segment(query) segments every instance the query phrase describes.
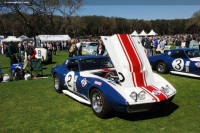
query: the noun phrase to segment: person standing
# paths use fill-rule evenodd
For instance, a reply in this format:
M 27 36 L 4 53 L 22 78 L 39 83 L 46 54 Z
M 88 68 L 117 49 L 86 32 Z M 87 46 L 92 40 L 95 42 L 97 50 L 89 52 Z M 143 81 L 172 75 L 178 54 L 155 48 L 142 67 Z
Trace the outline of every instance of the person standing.
M 24 58 L 25 45 L 25 43 L 28 43 L 26 42 L 25 41 L 22 45 L 21 43 L 20 49 L 20 53 L 22 58 Z
M 178 37 L 175 42 L 176 49 L 182 48 L 181 47 L 181 41 L 179 37 Z
M 190 35 L 188 35 L 186 39 L 186 48 L 189 48 L 190 42 L 192 39 Z
M 160 50 L 162 51 L 160 51 L 163 55 L 165 47 L 166 43 L 166 41 L 162 38 L 161 37 L 160 44 Z
M 151 50 L 152 40 L 151 38 L 147 38 L 146 41 L 146 43 L 144 47 L 145 47 L 148 57 L 149 56 L 153 55 L 152 54 Z
M 65 40 L 63 43 L 63 49 L 66 53 L 66 49 L 67 43 Z
M 153 41 L 153 54 L 151 55 L 156 55 L 156 50 L 158 46 L 158 42 L 157 38 L 154 37 L 152 43 Z
M 6 48 L 6 56 L 9 57 L 10 57 L 10 64 L 15 63 L 16 63 L 16 59 L 15 54 L 17 51 L 16 46 L 15 48 L 14 44 L 12 40 L 10 43 L 9 42 Z
M 189 48 L 195 48 L 199 50 L 199 44 L 195 35 L 192 36 L 192 41 L 190 41 Z
M 75 42 L 75 40 L 73 38 L 71 41 L 71 46 L 69 50 L 69 57 L 73 57 L 77 55 L 77 48 Z
M 97 50 L 96 54 L 99 55 L 103 55 L 105 51 L 105 46 L 103 44 L 102 40 L 99 40 L 98 47 L 97 45 Z
M 4 54 L 2 52 L 3 46 L 2 42 L 1 44 L 0 42 L 0 54 Z
M 181 44 L 181 48 L 186 48 L 186 42 L 184 38 L 182 38 Z

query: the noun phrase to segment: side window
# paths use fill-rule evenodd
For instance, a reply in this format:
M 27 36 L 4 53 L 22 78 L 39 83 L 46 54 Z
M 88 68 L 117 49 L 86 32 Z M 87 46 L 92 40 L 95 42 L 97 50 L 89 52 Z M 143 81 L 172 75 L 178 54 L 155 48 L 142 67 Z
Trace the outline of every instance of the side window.
M 176 58 L 186 58 L 187 57 L 183 51 L 174 51 L 171 55 L 171 57 Z
M 66 65 L 67 69 L 69 69 L 71 71 L 79 71 L 78 62 L 78 60 L 70 60 L 67 65 L 67 67 Z

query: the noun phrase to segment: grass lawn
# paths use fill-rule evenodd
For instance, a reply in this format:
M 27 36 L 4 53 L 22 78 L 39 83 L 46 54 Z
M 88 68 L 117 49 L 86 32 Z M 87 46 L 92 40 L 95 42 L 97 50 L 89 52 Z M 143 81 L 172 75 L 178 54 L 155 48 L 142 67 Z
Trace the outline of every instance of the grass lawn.
M 144 133 L 161 133 L 159 132 L 168 133 L 195 133 L 200 132 L 200 80 L 191 78 L 167 74 L 162 76 L 168 80 L 177 90 L 177 94 L 174 99 L 172 105 L 171 103 L 167 109 L 152 113 L 144 113 L 126 114 L 116 113 L 111 119 L 100 119 L 94 115 L 90 107 L 82 104 L 63 94 L 59 94 L 54 91 L 53 83 L 53 79 L 50 75 L 48 78 L 40 79 L 12 81 L 8 83 L 0 83 L 0 133 L 23 132 L 36 132 L 34 133 L 46 132 L 87 133 L 105 133 L 109 132 L 118 133 L 128 133 L 133 132 Z M 61 51 L 55 56 L 53 56 L 53 64 L 43 65 L 45 75 L 49 75 L 51 67 L 57 64 L 61 64 L 68 56 L 67 52 Z M 0 63 L 3 73 L 9 73 L 9 58 L 5 57 L 5 55 L 0 55 Z

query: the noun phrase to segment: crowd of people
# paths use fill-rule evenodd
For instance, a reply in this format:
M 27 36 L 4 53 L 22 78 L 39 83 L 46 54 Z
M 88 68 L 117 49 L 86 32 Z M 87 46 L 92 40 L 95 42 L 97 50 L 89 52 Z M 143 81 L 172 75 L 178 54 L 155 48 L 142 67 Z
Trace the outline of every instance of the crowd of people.
M 160 52 L 163 53 L 166 46 L 175 45 L 177 49 L 178 48 L 194 48 L 199 49 L 200 41 L 200 36 L 196 35 L 190 35 L 186 34 L 186 35 L 163 36 L 140 37 L 142 46 L 144 47 L 146 52 L 148 56 L 156 55 L 156 51 L 158 47 L 160 48 Z M 25 71 L 28 63 L 30 59 L 34 59 L 37 53 L 35 49 L 36 46 L 33 41 L 27 41 L 19 42 L 16 46 L 16 41 L 15 44 L 11 41 L 12 42 L 8 42 L 1 44 L 0 45 L 0 54 L 4 53 L 6 56 L 10 58 L 10 64 L 17 63 L 18 61 L 23 62 L 23 71 Z M 98 43 L 96 51 L 96 55 L 108 55 L 108 54 L 102 40 L 99 38 L 90 38 L 86 39 L 69 39 L 68 41 L 52 42 L 43 42 L 38 46 L 36 47 L 40 47 L 45 48 L 53 54 L 56 55 L 57 51 L 64 51 L 69 52 L 69 57 L 77 56 L 78 54 L 78 48 L 76 44 L 80 42 L 96 42 Z M 4 52 L 2 53 L 2 48 Z
M 200 41 L 200 37 L 199 35 L 195 35 L 186 34 L 184 35 L 165 36 L 161 36 L 145 37 L 141 37 L 141 42 L 144 47 L 145 48 L 148 55 L 149 56 L 156 55 L 156 50 L 159 46 L 161 54 L 162 53 L 164 53 L 165 46 L 169 46 L 173 44 L 175 45 L 177 49 L 180 48 L 194 48 L 199 49 Z

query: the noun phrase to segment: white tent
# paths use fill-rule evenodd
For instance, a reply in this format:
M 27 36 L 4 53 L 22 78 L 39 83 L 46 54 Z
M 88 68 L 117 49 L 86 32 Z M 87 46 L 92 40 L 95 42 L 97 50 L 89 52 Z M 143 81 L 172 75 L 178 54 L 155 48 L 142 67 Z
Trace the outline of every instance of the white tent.
M 147 34 L 143 29 L 142 32 L 138 35 L 141 36 L 147 36 Z
M 23 39 L 29 38 L 27 36 L 23 35 L 17 38 L 24 40 Z
M 148 33 L 148 36 L 155 36 L 159 34 L 155 33 L 153 29 Z
M 67 35 L 38 35 L 38 37 L 41 41 L 42 42 L 56 41 L 66 41 L 70 39 L 72 39 Z
M 33 41 L 35 39 L 31 38 L 30 38 L 24 35 L 20 36 L 19 39 L 21 39 L 23 41 Z
M 9 42 L 13 41 L 14 42 L 18 42 L 23 41 L 21 39 L 17 38 L 14 36 L 8 36 L 7 38 L 0 40 L 3 42 Z
M 4 39 L 4 36 L 0 35 L 0 40 Z
M 133 36 L 138 36 L 139 35 L 135 29 L 134 32 L 130 35 Z

